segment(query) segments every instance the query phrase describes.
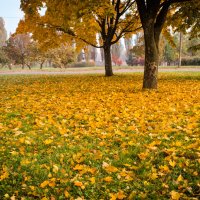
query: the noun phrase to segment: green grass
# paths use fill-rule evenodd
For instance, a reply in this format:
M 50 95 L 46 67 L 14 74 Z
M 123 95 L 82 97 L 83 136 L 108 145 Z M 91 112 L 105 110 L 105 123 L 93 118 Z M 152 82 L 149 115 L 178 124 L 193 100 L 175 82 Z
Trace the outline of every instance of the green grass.
M 50 72 L 59 71 L 63 72 L 66 71 L 82 71 L 99 70 L 104 70 L 104 66 L 85 67 L 75 68 L 67 68 L 63 69 L 57 68 L 43 67 L 43 69 L 41 70 L 39 67 L 35 66 L 33 67 L 32 67 L 31 71 L 44 71 Z M 6 67 L 0 68 L 0 72 L 11 71 L 30 71 L 26 66 L 25 69 L 21 69 L 21 67 L 17 66 L 15 67 L 13 67 L 12 70 L 11 70 Z M 143 69 L 143 66 L 113 66 L 113 70 L 120 69 Z M 161 66 L 158 68 L 163 69 L 178 69 L 177 66 Z M 188 68 L 194 68 L 192 69 L 200 68 L 200 66 L 181 66 L 180 70 L 181 69 Z

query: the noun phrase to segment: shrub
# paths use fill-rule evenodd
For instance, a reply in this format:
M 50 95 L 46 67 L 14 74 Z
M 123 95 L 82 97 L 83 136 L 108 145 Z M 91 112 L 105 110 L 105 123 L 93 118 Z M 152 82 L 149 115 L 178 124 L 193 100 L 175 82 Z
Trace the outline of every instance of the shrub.
M 132 56 L 128 56 L 130 57 L 126 60 L 127 65 L 132 66 L 143 66 L 144 64 L 144 58 L 141 57 L 137 58 Z
M 78 68 L 81 67 L 79 68 L 86 67 L 94 67 L 95 66 L 95 62 L 91 61 L 89 62 L 77 62 L 69 64 L 68 67 L 77 68 Z
M 123 62 L 119 57 L 113 55 L 112 58 L 113 63 L 117 66 L 121 66 Z
M 196 58 L 198 57 L 194 58 L 186 58 L 182 59 L 182 64 L 181 62 L 182 66 L 192 66 L 190 65 L 195 66 L 200 66 L 200 58 Z

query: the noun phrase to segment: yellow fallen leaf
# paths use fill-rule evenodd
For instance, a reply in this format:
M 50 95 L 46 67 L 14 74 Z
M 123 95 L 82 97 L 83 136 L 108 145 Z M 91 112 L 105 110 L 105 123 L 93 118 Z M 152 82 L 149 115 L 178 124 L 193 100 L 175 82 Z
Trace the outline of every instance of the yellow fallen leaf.
M 55 187 L 56 185 L 57 184 L 53 181 L 50 181 L 48 185 L 51 187 Z
M 74 185 L 78 187 L 82 187 L 83 185 L 83 183 L 78 181 L 76 181 L 75 180 Z
M 28 159 L 22 159 L 20 163 L 23 167 L 24 166 L 27 165 L 31 163 Z
M 66 189 L 64 192 L 65 197 L 68 198 L 70 195 Z
M 9 175 L 8 168 L 4 166 L 3 165 L 3 169 L 1 173 L 0 171 L 0 181 L 1 181 L 9 177 Z
M 109 164 L 107 162 L 103 161 L 102 166 L 104 168 L 109 166 Z
M 40 200 L 48 200 L 48 198 L 44 197 Z
M 116 172 L 119 170 L 115 167 L 110 165 L 109 165 L 105 167 L 104 166 L 105 171 L 109 173 Z
M 94 183 L 95 185 L 96 179 L 95 181 L 95 177 L 93 177 L 89 179 L 93 185 Z
M 50 182 L 46 180 L 45 182 L 44 180 L 44 182 L 40 184 L 41 189 L 42 188 L 46 187 L 49 183 Z
M 11 200 L 15 200 L 17 198 L 13 195 L 10 199 Z
M 117 199 L 121 199 L 119 200 L 124 199 L 126 198 L 126 196 L 122 190 L 120 190 L 117 194 Z
M 58 172 L 59 168 L 57 165 L 53 165 L 53 172 L 56 173 Z
M 73 169 L 74 170 L 80 171 L 84 169 L 84 165 L 77 164 Z
M 162 166 L 160 166 L 159 169 L 163 172 L 168 173 L 170 171 L 168 166 L 164 165 Z
M 113 181 L 112 177 L 108 176 L 109 177 L 105 177 L 104 180 L 104 181 L 108 182 L 112 182 Z
M 171 193 L 171 199 L 174 200 L 179 200 L 181 196 L 180 193 L 179 193 L 175 191 L 171 191 L 170 195 Z
M 149 154 L 148 152 L 144 152 L 146 153 L 142 153 L 138 154 L 138 156 L 141 160 L 145 160 Z
M 51 139 L 47 139 L 44 141 L 44 145 L 45 143 L 47 145 L 52 143 L 54 141 Z
M 10 153 L 14 156 L 18 155 L 19 153 L 15 151 L 11 151 Z
M 170 160 L 169 163 L 170 166 L 175 167 L 176 163 L 175 161 Z
M 117 199 L 117 195 L 112 193 L 110 193 L 109 196 L 110 196 L 110 200 L 116 200 Z
M 177 179 L 178 182 L 183 181 L 183 179 L 182 175 L 179 175 L 179 177 Z
M 158 178 L 158 174 L 156 173 L 152 173 L 151 175 L 151 179 L 154 180 Z
M 29 186 L 32 191 L 36 190 L 35 189 L 35 187 L 33 186 Z

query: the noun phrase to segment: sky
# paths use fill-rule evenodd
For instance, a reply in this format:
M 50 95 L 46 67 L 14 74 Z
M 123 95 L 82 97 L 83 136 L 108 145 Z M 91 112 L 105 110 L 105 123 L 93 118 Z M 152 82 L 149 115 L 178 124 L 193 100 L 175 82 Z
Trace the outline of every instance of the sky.
M 20 0 L 0 0 L 0 17 L 3 17 L 5 22 L 5 27 L 7 31 L 7 34 L 14 33 L 17 27 L 19 20 L 23 18 L 23 13 L 20 9 Z

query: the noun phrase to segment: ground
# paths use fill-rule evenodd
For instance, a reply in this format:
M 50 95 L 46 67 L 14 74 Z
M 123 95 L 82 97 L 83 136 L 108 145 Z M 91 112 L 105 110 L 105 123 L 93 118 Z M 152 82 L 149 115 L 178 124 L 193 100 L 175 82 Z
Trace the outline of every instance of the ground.
M 0 75 L 0 187 L 0 199 L 66 199 L 195 199 L 199 199 L 200 189 L 199 177 L 200 161 L 200 142 L 199 138 L 200 126 L 200 72 L 182 72 L 180 73 L 159 73 L 159 89 L 151 91 L 142 91 L 142 74 L 138 73 L 132 74 L 118 74 L 113 77 L 105 77 L 101 74 L 79 75 Z

